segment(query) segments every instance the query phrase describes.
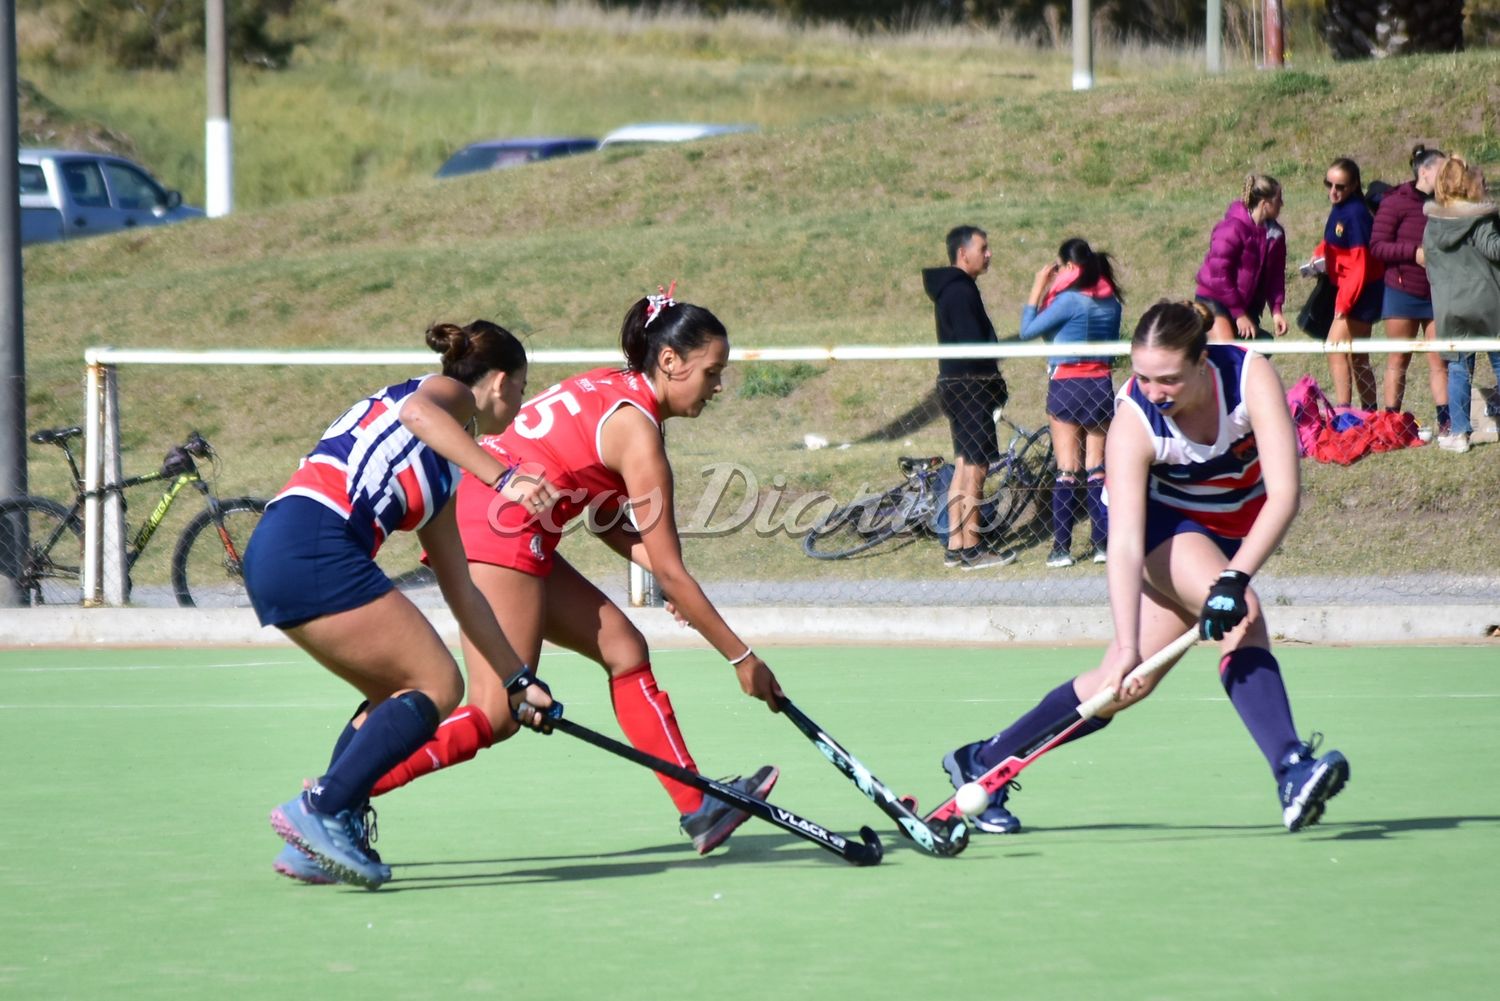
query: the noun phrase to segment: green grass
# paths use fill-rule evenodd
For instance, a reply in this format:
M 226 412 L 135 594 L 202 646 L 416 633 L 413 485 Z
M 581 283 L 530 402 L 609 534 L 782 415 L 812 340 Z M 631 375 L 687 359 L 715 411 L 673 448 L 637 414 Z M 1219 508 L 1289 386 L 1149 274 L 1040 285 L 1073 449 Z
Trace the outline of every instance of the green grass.
M 321 765 L 354 694 L 292 649 L 11 651 L 0 655 L 8 804 L 0 816 L 2 991 L 19 997 L 419 997 L 511 994 L 555 998 L 886 998 L 992 990 L 1020 999 L 1107 993 L 1111 998 L 1488 997 L 1496 971 L 1491 932 L 1499 915 L 1489 871 L 1500 806 L 1489 762 L 1500 750 L 1492 720 L 1500 691 L 1484 647 L 1282 649 L 1298 726 L 1323 730 L 1352 760 L 1352 782 L 1316 829 L 1286 835 L 1266 768 L 1215 683 L 1211 652 L 1194 651 L 1157 695 L 1098 737 L 1059 749 L 1028 771 L 1013 803 L 1028 829 L 1016 838 L 982 837 L 954 861 L 923 857 L 792 728 L 742 697 L 720 663 L 700 652 L 659 653 L 657 665 L 703 771 L 723 775 L 773 760 L 784 769 L 773 800 L 844 833 L 871 824 L 888 846 L 882 866 L 855 870 L 806 842 L 753 820 L 719 853 L 699 859 L 676 831 L 671 805 L 646 771 L 567 737 L 524 734 L 467 765 L 425 779 L 381 801 L 381 848 L 397 875 L 380 893 L 299 886 L 274 875 L 267 812 Z M 936 803 L 947 787 L 936 761 L 953 744 L 992 732 L 1065 676 L 1095 663 L 1094 649 L 902 650 L 848 648 L 763 650 L 798 703 L 892 786 Z M 577 721 L 616 733 L 597 671 L 569 654 L 548 654 L 544 669 Z

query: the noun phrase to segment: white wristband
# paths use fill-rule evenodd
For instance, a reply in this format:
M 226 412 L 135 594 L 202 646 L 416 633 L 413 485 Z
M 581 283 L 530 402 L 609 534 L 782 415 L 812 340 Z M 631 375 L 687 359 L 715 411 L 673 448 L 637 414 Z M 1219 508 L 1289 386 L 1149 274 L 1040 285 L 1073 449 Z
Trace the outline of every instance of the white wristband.
M 753 655 L 753 649 L 748 646 L 742 654 L 735 658 L 728 660 L 728 663 L 732 666 L 738 665 Z

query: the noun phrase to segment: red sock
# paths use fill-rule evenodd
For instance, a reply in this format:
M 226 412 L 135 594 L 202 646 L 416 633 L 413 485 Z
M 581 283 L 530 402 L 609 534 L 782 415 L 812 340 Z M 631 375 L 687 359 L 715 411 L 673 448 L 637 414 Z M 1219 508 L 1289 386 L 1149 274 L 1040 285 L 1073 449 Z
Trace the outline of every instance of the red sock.
M 658 689 L 649 661 L 623 675 L 611 679 L 612 704 L 621 729 L 634 747 L 693 771 L 697 770 L 679 728 L 667 693 Z M 681 814 L 693 813 L 702 805 L 703 795 L 699 790 L 658 773 L 658 778 Z
M 438 769 L 471 760 L 480 750 L 493 745 L 493 732 L 488 719 L 480 709 L 470 704 L 461 707 L 440 724 L 433 738 L 378 780 L 371 792 L 371 796 L 382 795 Z

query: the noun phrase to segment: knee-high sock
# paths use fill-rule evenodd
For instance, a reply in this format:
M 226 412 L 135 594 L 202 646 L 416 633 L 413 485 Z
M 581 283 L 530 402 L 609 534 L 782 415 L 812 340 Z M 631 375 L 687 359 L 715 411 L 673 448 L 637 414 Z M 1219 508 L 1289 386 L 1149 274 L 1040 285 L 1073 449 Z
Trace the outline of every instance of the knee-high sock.
M 1232 651 L 1220 661 L 1221 681 L 1231 702 L 1279 780 L 1279 766 L 1282 756 L 1299 742 L 1292 717 L 1278 662 L 1268 649 L 1248 647 Z
M 427 741 L 436 729 L 439 718 L 436 704 L 422 692 L 413 690 L 384 701 L 369 714 L 332 767 L 311 790 L 310 799 L 315 808 L 325 813 L 337 813 L 350 809 L 367 800 L 375 781 Z
M 621 729 L 634 747 L 693 771 L 697 770 L 679 728 L 667 693 L 659 689 L 648 661 L 620 676 L 612 678 L 610 682 L 612 705 Z M 703 795 L 699 790 L 657 773 L 657 777 L 681 814 L 693 813 L 702 805 Z
M 975 755 L 977 761 L 986 769 L 993 768 L 1009 757 L 1019 754 L 1043 735 L 1055 723 L 1077 709 L 1079 700 L 1074 691 L 1073 680 L 1069 679 L 1050 692 L 1031 710 L 1019 718 L 1007 728 L 982 743 Z M 1093 717 L 1080 726 L 1063 742 L 1067 743 L 1098 731 L 1108 724 L 1109 718 Z
M 379 778 L 370 792 L 372 796 L 382 795 L 436 770 L 472 759 L 479 751 L 492 745 L 494 741 L 492 727 L 485 713 L 472 704 L 461 707 L 440 724 L 432 738 L 403 761 Z
M 1107 547 L 1108 509 L 1104 502 L 1104 471 L 1102 466 L 1089 469 L 1086 487 L 1087 494 L 1086 501 L 1091 524 L 1091 540 L 1095 549 L 1102 550 Z
M 1052 493 L 1052 546 L 1054 550 L 1066 552 L 1070 549 L 1077 508 L 1077 482 L 1070 473 L 1056 477 Z
M 330 757 L 329 770 L 335 765 L 341 755 L 358 731 L 354 724 L 354 720 L 367 710 L 369 705 L 368 700 L 364 700 L 359 706 L 346 724 L 336 742 Z

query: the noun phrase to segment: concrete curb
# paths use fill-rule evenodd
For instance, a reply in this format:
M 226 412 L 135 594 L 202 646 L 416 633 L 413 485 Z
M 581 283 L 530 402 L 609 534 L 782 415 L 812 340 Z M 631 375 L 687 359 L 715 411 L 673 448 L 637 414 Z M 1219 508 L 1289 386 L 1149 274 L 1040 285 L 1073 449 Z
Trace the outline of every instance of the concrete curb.
M 758 606 L 720 609 L 741 636 L 764 646 L 846 643 L 856 645 L 973 645 L 1106 643 L 1112 632 L 1107 610 L 1094 605 L 1075 607 L 922 607 L 876 606 L 825 608 Z M 278 630 L 260 627 L 249 609 L 51 608 L 0 611 L 0 648 L 143 646 L 185 646 L 194 647 L 284 645 L 290 643 Z M 1323 645 L 1422 642 L 1482 642 L 1500 637 L 1500 607 L 1477 605 L 1275 607 L 1268 612 L 1276 641 Z M 653 648 L 703 647 L 696 633 L 680 627 L 662 609 L 626 609 Z M 424 610 L 446 641 L 457 644 L 458 632 L 451 612 L 431 608 Z

